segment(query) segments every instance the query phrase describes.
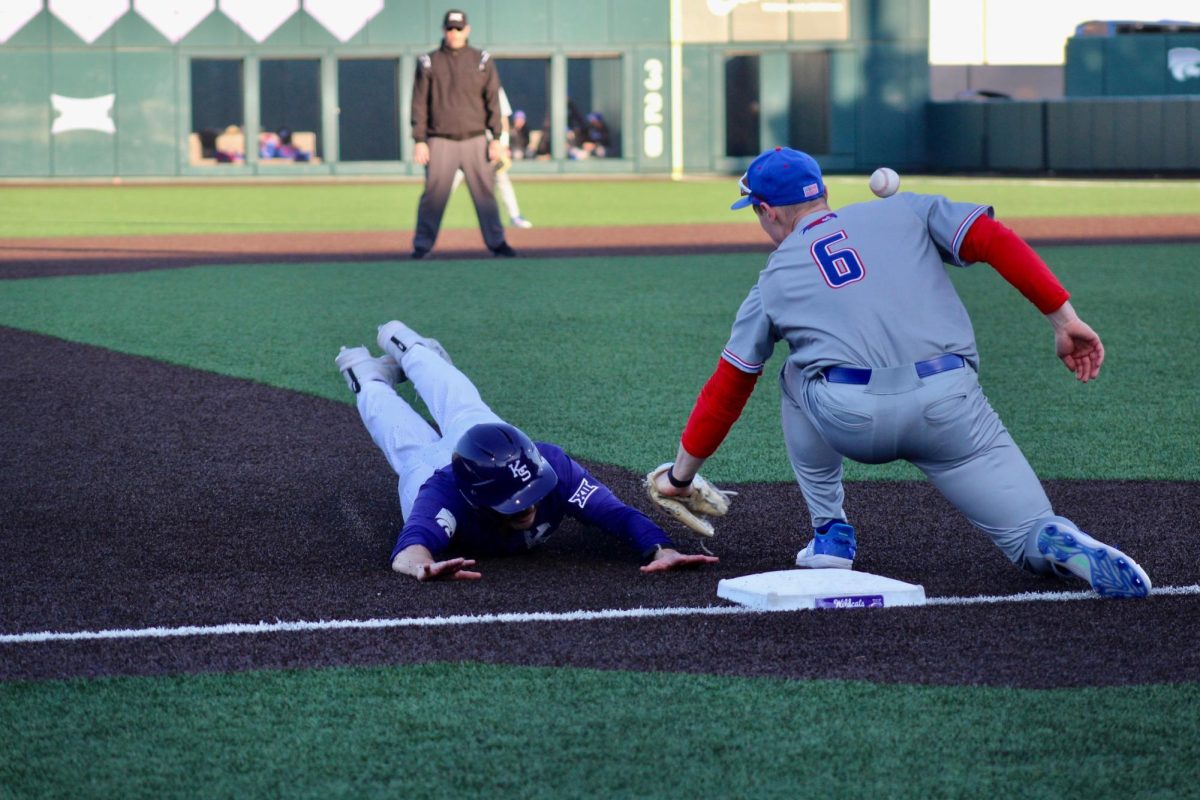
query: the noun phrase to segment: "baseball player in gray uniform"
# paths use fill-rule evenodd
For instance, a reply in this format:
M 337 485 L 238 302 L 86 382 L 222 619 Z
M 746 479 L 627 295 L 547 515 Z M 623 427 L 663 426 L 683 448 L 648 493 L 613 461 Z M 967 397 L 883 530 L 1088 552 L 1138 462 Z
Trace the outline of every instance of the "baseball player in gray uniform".
M 975 261 L 988 262 L 1045 314 L 1053 329 L 1057 355 L 1083 383 L 1097 377 L 1105 354 L 1099 336 L 1076 315 L 1065 290 L 1036 253 L 1009 229 L 993 220 L 990 206 L 955 202 L 941 196 L 906 193 L 831 210 L 818 163 L 805 153 L 778 147 L 757 157 L 739 183 L 742 197 L 732 208 L 752 206 L 764 231 L 777 246 L 741 306 L 716 370 L 697 399 L 672 467 L 656 477 L 656 487 L 665 495 L 687 495 L 699 467 L 715 452 L 742 409 L 778 340 L 786 342 L 790 354 L 781 372 L 782 425 L 789 458 L 808 507 L 815 535 L 796 558 L 797 566 L 851 568 L 857 549 L 856 534 L 843 509 L 843 456 L 867 464 L 909 460 L 1013 562 L 1035 573 L 1079 576 L 1103 597 L 1143 597 L 1151 591 L 1150 577 L 1132 558 L 1084 533 L 1067 518 L 1056 515 L 1036 475 L 983 394 L 977 378 L 979 356 L 970 319 L 943 265 L 964 267 Z

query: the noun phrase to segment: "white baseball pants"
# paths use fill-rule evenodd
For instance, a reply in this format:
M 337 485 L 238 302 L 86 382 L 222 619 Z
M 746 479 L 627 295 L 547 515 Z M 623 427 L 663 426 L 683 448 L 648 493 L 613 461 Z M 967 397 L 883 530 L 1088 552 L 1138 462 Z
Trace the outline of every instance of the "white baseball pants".
M 466 375 L 424 345 L 409 347 L 400 365 L 423 401 L 440 430 L 440 434 L 396 392 L 393 386 L 381 380 L 365 381 L 357 397 L 357 407 L 366 428 L 398 476 L 398 489 L 403 517 L 408 518 L 420 488 L 435 471 L 449 464 L 456 444 L 463 433 L 476 424 L 502 421 L 483 401 L 477 389 Z

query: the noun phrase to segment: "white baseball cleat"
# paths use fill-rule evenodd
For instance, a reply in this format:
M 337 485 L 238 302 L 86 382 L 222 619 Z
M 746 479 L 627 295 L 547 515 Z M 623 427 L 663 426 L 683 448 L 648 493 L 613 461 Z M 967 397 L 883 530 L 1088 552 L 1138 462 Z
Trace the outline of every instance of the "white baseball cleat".
M 1093 590 L 1103 597 L 1147 597 L 1152 587 L 1150 577 L 1134 560 L 1117 549 L 1096 540 L 1084 532 L 1062 524 L 1047 524 L 1037 535 L 1037 549 L 1058 573 L 1066 571 L 1089 582 Z
M 365 346 L 349 348 L 343 346 L 335 359 L 335 364 L 344 376 L 351 391 L 356 394 L 360 392 L 364 382 L 374 380 L 382 381 L 392 386 L 405 379 L 394 359 L 388 355 L 373 357 Z
M 523 229 L 528 229 L 533 227 L 533 223 L 521 216 L 514 216 L 510 221 L 512 226 Z
M 394 357 L 398 361 L 413 347 L 418 345 L 426 347 L 436 353 L 449 364 L 453 363 L 447 352 L 437 340 L 422 336 L 399 320 L 392 320 L 378 327 L 377 342 L 380 348 Z

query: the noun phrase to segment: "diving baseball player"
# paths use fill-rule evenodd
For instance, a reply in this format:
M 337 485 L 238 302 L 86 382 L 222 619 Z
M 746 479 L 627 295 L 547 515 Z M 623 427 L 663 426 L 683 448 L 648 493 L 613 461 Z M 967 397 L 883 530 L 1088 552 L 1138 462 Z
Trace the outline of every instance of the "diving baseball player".
M 570 516 L 614 535 L 641 554 L 647 562 L 640 571 L 648 573 L 718 561 L 713 556 L 678 553 L 669 537 L 645 515 L 622 502 L 603 484 L 554 444 L 532 442 L 524 433 L 501 420 L 482 400 L 475 386 L 451 362 L 438 341 L 421 336 L 398 320 L 379 327 L 378 343 L 387 355 L 373 358 L 366 347 L 342 348 L 335 361 L 355 396 L 362 421 L 399 478 L 399 495 L 404 522 L 391 556 L 392 570 L 421 579 L 478 579 L 475 557 L 519 553 L 536 548 Z M 394 391 L 396 383 L 410 379 L 441 431 L 440 435 Z
M 858 543 L 843 508 L 842 458 L 875 464 L 904 459 L 919 467 L 939 491 L 1015 563 L 1035 573 L 1072 574 L 1089 582 L 1096 593 L 1108 597 L 1144 597 L 1152 588 L 1148 575 L 1132 558 L 1082 532 L 1069 519 L 1056 515 L 1036 475 L 988 402 L 977 381 L 978 353 L 970 320 L 943 264 L 964 267 L 979 260 L 991 265 L 1043 313 L 1053 328 L 1057 355 L 1082 383 L 1097 378 L 1105 354 L 1100 338 L 1074 311 L 1066 291 L 1037 254 L 1009 229 L 993 220 L 990 206 L 954 202 L 940 196 L 906 193 L 831 210 L 818 163 L 805 153 L 777 147 L 757 157 L 739 183 L 742 196 L 732 208 L 753 207 L 763 230 L 777 246 L 741 306 L 715 371 L 702 390 L 684 430 L 675 463 L 654 478 L 654 490 L 665 496 L 686 496 L 697 470 L 716 450 L 741 412 L 777 341 L 785 341 L 790 353 L 780 376 L 783 430 L 788 453 L 810 514 L 814 537 L 797 555 L 798 566 L 851 568 Z

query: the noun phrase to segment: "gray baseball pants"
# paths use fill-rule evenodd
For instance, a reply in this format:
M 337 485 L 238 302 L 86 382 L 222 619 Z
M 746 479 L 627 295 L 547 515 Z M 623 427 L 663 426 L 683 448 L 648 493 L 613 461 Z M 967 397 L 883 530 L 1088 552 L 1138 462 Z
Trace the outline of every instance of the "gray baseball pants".
M 789 456 L 815 527 L 831 519 L 846 519 L 843 504 L 842 464 L 844 456 L 863 463 L 885 463 L 903 458 L 918 467 L 949 502 L 992 539 L 1011 561 L 1037 572 L 1045 571 L 1043 560 L 1030 543 L 1039 529 L 1054 513 L 1040 481 L 982 392 L 975 371 L 968 366 L 919 379 L 912 365 L 874 370 L 869 385 L 852 385 L 827 382 L 822 376 L 807 380 L 789 363 L 781 376 L 782 423 Z
M 494 193 L 495 172 L 487 157 L 488 143 L 486 136 L 480 136 L 458 141 L 437 137 L 429 138 L 430 160 L 426 168 L 425 188 L 419 203 L 417 224 L 412 246 L 414 250 L 428 251 L 432 249 L 438 235 L 445 209 L 453 189 L 455 173 L 461 169 L 473 201 L 484 241 L 489 249 L 494 249 L 505 242 L 505 235 Z

